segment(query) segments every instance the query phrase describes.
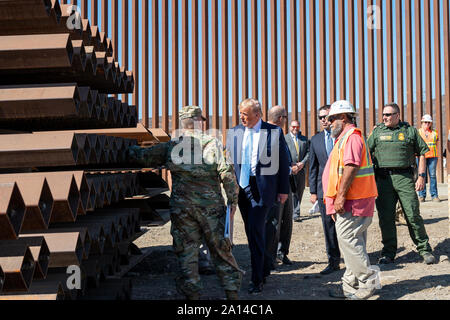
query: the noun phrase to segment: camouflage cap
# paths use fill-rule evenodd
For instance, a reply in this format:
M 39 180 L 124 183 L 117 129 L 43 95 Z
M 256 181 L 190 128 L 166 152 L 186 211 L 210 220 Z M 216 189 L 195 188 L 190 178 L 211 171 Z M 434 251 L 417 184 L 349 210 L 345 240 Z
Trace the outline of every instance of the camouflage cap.
M 205 120 L 207 119 L 202 116 L 202 111 L 200 107 L 198 106 L 183 106 L 179 113 L 179 119 L 181 120 L 189 118 L 200 117 L 203 119 L 201 120 Z

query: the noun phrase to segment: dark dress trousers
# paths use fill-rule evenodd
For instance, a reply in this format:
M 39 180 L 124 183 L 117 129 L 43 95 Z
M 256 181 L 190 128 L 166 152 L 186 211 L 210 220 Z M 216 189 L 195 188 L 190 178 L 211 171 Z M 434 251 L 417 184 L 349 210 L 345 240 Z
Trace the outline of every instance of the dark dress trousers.
M 328 159 L 325 143 L 325 133 L 323 131 L 313 136 L 310 141 L 310 148 L 309 161 L 310 167 L 309 178 L 310 194 L 317 194 L 324 232 L 326 248 L 329 263 L 334 265 L 339 263 L 340 259 L 340 254 L 336 232 L 335 224 L 330 215 L 326 215 L 326 209 L 323 201 L 324 197 L 322 185 L 322 174 Z
M 289 194 L 289 163 L 287 149 L 282 130 L 278 127 L 262 121 L 261 125 L 260 136 L 258 147 L 258 156 L 256 168 L 256 175 L 250 177 L 250 184 L 244 190 L 240 187 L 238 204 L 244 223 L 251 256 L 252 281 L 256 286 L 263 282 L 264 274 L 265 242 L 265 225 L 268 213 L 277 200 L 277 195 L 281 193 L 284 194 Z M 227 131 L 227 154 L 233 163 L 238 183 L 240 178 L 242 145 L 245 129 L 241 124 Z

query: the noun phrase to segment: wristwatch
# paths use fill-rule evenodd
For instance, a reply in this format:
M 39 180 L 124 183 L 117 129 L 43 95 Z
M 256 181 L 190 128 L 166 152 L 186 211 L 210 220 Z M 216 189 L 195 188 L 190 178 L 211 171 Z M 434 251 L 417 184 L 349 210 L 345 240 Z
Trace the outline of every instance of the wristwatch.
M 418 176 L 425 178 L 426 177 L 426 173 L 419 173 Z

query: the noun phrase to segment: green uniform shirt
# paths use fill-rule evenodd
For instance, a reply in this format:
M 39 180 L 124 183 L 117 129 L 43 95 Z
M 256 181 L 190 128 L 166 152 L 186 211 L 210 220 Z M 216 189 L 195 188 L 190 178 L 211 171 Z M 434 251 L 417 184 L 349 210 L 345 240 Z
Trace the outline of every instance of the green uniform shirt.
M 217 139 L 197 130 L 185 132 L 180 138 L 148 148 L 142 148 L 138 146 L 132 146 L 127 150 L 130 161 L 146 167 L 154 167 L 165 166 L 171 171 L 172 183 L 172 190 L 170 202 L 171 207 L 203 207 L 224 205 L 220 184 L 222 183 L 228 200 L 229 205 L 236 206 L 238 202 L 238 195 L 239 191 L 232 165 L 228 164 L 223 153 L 222 143 Z
M 427 145 L 420 135 L 417 129 L 411 126 L 406 122 L 401 122 L 394 128 L 387 127 L 382 123 L 377 125 L 370 135 L 367 141 L 373 160 L 374 166 L 380 168 L 404 168 L 412 166 L 415 164 L 415 156 L 423 155 L 430 150 Z

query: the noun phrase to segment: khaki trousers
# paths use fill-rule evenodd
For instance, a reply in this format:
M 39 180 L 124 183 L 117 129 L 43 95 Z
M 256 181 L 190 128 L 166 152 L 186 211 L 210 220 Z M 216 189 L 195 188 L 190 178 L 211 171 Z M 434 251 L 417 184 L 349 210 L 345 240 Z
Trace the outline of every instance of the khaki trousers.
M 374 286 L 373 281 L 368 281 L 371 276 L 376 272 L 370 268 L 370 261 L 366 250 L 367 230 L 372 221 L 372 217 L 366 217 L 352 216 L 351 211 L 344 214 L 336 214 L 336 221 L 335 226 L 338 240 L 339 248 L 344 260 L 346 266 L 346 270 L 342 278 L 344 292 L 354 293 L 359 289 L 370 289 Z

